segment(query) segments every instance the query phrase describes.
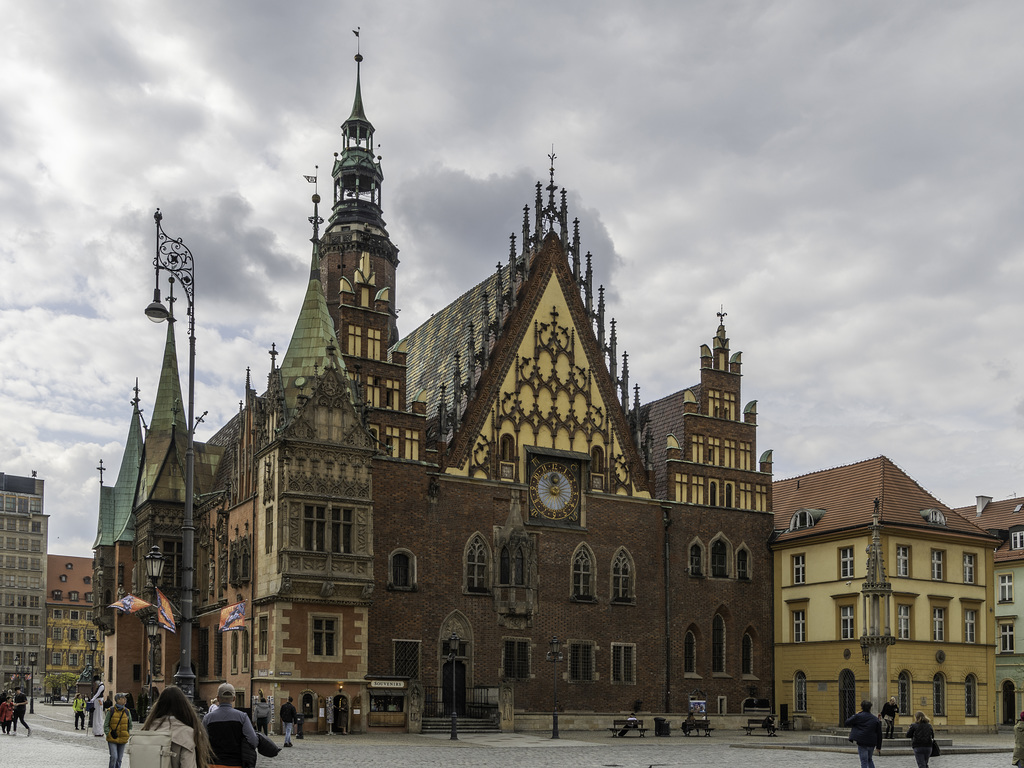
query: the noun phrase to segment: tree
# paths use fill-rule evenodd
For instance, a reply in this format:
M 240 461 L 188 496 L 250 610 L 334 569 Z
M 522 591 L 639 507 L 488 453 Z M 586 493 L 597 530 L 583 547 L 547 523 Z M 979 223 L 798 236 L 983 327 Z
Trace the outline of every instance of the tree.
M 77 674 L 70 672 L 60 672 L 56 673 L 47 674 L 44 679 L 44 683 L 46 690 L 70 693 L 71 689 L 76 686 L 79 678 Z

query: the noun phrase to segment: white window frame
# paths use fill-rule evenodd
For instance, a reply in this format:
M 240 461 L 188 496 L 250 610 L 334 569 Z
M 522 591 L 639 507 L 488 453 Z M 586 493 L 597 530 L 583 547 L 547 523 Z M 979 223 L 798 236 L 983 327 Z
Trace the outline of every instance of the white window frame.
M 854 606 L 850 605 L 840 606 L 840 631 L 841 639 L 847 640 L 855 638 L 854 615 Z
M 945 642 L 945 607 L 932 607 L 932 638 L 934 642 Z
M 792 556 L 793 568 L 793 584 L 806 584 L 806 561 L 805 554 L 801 553 Z
M 977 613 L 976 609 L 965 609 L 964 614 L 964 642 L 972 644 L 976 643 L 976 635 Z
M 944 550 L 933 549 L 931 552 L 931 579 L 934 581 L 944 581 Z
M 910 574 L 910 547 L 906 545 L 897 545 L 896 550 L 896 577 L 909 578 Z
M 906 640 L 910 640 L 911 614 L 911 606 L 908 604 L 897 604 L 897 639 Z
M 793 643 L 799 643 L 806 642 L 807 638 L 806 627 L 806 610 L 802 609 L 797 609 L 792 612 L 793 624 Z
M 1008 622 L 999 624 L 1000 636 L 1000 653 L 1014 653 L 1015 649 L 1015 628 L 1013 622 Z
M 963 553 L 963 580 L 965 584 L 975 584 L 975 572 L 976 556 L 972 553 Z
M 850 580 L 854 578 L 854 552 L 853 547 L 844 547 L 839 549 L 840 571 L 840 579 Z
M 999 594 L 998 601 L 1001 602 L 1013 602 L 1013 574 L 999 574 Z
M 1019 530 L 1011 532 L 1011 549 L 1015 550 L 1024 549 L 1024 530 Z

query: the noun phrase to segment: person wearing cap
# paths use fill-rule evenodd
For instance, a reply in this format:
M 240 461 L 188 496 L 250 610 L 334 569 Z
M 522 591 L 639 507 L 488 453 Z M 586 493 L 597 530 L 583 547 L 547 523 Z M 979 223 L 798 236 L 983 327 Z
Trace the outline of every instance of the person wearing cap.
M 230 683 L 220 684 L 217 697 L 217 708 L 206 715 L 202 720 L 209 736 L 210 746 L 214 754 L 214 761 L 210 763 L 210 768 L 239 768 L 246 764 L 243 758 L 244 742 L 255 750 L 258 743 L 258 738 L 250 720 L 245 714 L 233 707 L 235 689 Z
M 1024 768 L 1024 711 L 1022 711 L 1018 720 L 1014 727 L 1014 748 L 1012 758 L 1012 764 Z

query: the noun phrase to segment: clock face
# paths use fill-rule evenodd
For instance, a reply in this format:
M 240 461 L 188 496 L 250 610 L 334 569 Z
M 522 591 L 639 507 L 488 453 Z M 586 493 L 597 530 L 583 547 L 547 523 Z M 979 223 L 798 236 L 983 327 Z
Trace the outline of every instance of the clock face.
M 576 519 L 578 516 L 579 484 L 574 472 L 565 463 L 554 461 L 547 461 L 537 465 L 531 478 L 530 493 L 533 511 L 546 518 L 553 520 Z

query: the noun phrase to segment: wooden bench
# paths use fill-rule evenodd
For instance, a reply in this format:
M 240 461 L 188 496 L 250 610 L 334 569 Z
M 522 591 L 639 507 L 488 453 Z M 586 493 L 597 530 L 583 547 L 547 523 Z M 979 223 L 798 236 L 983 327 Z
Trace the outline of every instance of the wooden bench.
M 692 722 L 682 721 L 681 729 L 685 736 L 689 736 L 691 732 L 695 732 L 699 735 L 703 731 L 704 736 L 710 736 L 710 732 L 715 729 L 710 726 L 710 722 L 706 717 L 700 719 L 696 719 Z
M 747 736 L 752 735 L 755 730 L 762 729 L 766 732 L 768 736 L 776 736 L 777 727 L 773 725 L 769 726 L 765 724 L 765 718 L 752 718 L 747 720 L 747 723 L 744 727 Z
M 632 721 L 624 719 L 613 721 L 613 727 L 609 729 L 612 733 L 612 737 L 627 736 L 632 732 L 637 733 L 639 737 L 644 738 L 647 730 L 644 726 L 644 720 L 638 720 Z

